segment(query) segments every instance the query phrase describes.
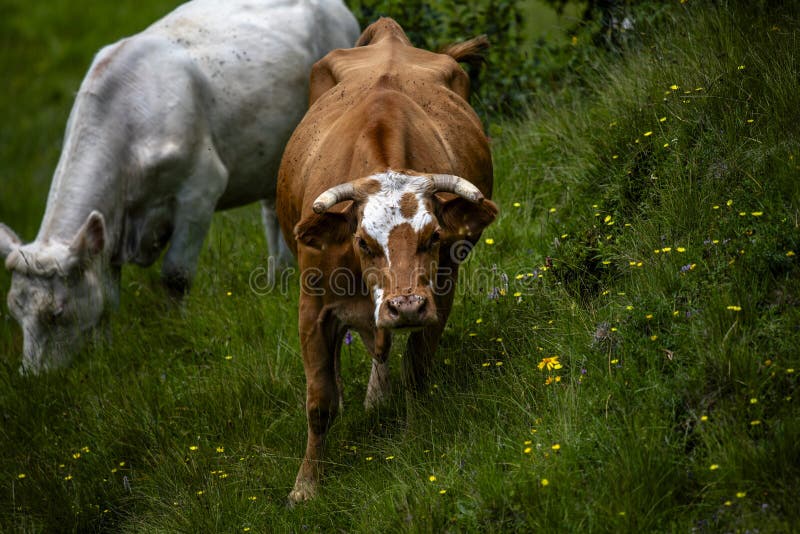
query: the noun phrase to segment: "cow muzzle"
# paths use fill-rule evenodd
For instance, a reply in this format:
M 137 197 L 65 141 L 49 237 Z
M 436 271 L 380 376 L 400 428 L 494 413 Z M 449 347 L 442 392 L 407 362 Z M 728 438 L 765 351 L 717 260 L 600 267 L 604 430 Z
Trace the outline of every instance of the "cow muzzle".
M 413 329 L 433 325 L 437 319 L 435 306 L 431 298 L 421 294 L 397 295 L 387 299 L 382 303 L 379 311 L 377 324 L 378 328 L 397 329 Z

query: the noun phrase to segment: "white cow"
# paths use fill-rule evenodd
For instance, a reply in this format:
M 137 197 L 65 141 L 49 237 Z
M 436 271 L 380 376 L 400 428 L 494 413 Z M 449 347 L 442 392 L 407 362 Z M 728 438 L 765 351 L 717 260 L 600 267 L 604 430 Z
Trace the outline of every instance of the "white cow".
M 214 211 L 261 200 L 269 251 L 281 263 L 291 258 L 277 226 L 274 209 L 277 173 L 284 145 L 307 107 L 309 74 L 312 64 L 332 49 L 352 46 L 359 34 L 358 23 L 340 0 L 196 0 L 184 4 L 139 34 L 101 49 L 79 88 L 67 125 L 62 152 L 54 176 L 37 240 L 24 246 L 9 228 L 0 224 L 0 254 L 13 274 L 7 304 L 24 331 L 23 371 L 35 373 L 66 364 L 88 331 L 98 323 L 107 306 L 118 302 L 120 266 L 130 262 L 145 266 L 154 262 L 169 242 L 161 273 L 168 288 L 181 295 L 188 289 L 196 270 L 197 260 Z

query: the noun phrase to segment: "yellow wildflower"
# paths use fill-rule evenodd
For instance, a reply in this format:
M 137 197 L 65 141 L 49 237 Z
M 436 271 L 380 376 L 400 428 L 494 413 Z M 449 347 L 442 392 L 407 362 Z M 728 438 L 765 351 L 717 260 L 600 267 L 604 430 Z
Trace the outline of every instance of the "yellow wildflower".
M 549 483 L 548 479 L 544 478 L 542 480 L 541 478 L 540 484 L 544 487 L 548 486 L 549 484 Z
M 485 241 L 486 244 L 489 245 L 493 245 L 494 243 L 494 239 L 490 238 L 486 238 Z
M 559 356 L 553 356 L 551 357 L 546 357 L 541 360 L 538 365 L 538 369 L 542 370 L 546 367 L 548 371 L 555 370 L 563 368 L 559 361 Z

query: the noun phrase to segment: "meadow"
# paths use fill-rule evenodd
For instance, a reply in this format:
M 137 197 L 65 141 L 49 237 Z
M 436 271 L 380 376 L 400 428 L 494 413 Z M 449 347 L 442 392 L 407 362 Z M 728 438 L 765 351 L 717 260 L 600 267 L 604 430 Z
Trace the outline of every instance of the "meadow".
M 371 363 L 358 339 L 343 349 L 345 409 L 330 432 L 325 476 L 319 499 L 290 509 L 285 503 L 305 446 L 304 380 L 296 326 L 298 285 L 294 279 L 284 291 L 254 292 L 251 279 L 266 265 L 266 247 L 256 206 L 216 214 L 192 292 L 179 307 L 167 302 L 157 267 L 124 269 L 120 309 L 110 317 L 111 341 L 97 341 L 68 368 L 37 377 L 20 376 L 21 330 L 0 304 L 0 531 L 243 532 L 790 532 L 800 530 L 800 264 L 800 6 L 791 3 L 674 1 L 644 5 L 619 49 L 605 50 L 580 31 L 563 43 L 570 48 L 569 68 L 542 83 L 518 118 L 493 118 L 489 125 L 495 164 L 495 196 L 502 214 L 464 264 L 456 304 L 435 361 L 429 392 L 408 398 L 403 391 L 398 350 L 392 356 L 393 393 L 386 406 L 368 415 L 362 405 Z M 71 101 L 95 49 L 140 29 L 180 2 L 156 0 L 75 4 L 6 0 L 0 24 L 0 218 L 28 241 L 36 235 Z M 11 276 L 0 271 L 0 294 L 6 295 Z

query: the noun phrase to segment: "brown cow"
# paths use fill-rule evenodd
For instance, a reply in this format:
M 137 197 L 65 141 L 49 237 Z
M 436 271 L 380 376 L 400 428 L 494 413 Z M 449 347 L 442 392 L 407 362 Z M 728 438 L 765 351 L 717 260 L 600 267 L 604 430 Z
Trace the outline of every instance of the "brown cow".
M 407 386 L 420 389 L 451 309 L 460 256 L 450 250 L 473 245 L 498 213 L 490 199 L 493 173 L 490 149 L 480 121 L 468 103 L 469 78 L 457 62 L 475 58 L 488 43 L 484 36 L 452 46 L 441 55 L 413 47 L 401 27 L 393 19 L 383 18 L 366 28 L 354 49 L 333 51 L 313 66 L 311 77 L 309 110 L 289 141 L 280 168 L 277 200 L 279 220 L 288 243 L 297 257 L 303 278 L 299 306 L 299 331 L 307 385 L 308 442 L 305 456 L 289 499 L 292 503 L 312 498 L 317 492 L 324 437 L 341 404 L 340 346 L 347 327 L 357 331 L 374 359 L 365 404 L 369 409 L 387 394 L 389 349 L 393 330 L 410 331 L 404 357 L 404 373 Z

